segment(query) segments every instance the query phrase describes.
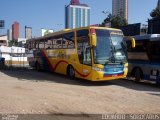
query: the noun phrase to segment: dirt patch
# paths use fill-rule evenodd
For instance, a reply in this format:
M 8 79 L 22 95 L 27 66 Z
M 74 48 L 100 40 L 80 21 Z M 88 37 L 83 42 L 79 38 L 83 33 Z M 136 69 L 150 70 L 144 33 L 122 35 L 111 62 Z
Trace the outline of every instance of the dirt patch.
M 101 83 L 97 83 L 86 82 L 82 80 L 70 80 L 64 76 L 54 74 L 32 71 L 4 71 L 0 72 L 0 76 L 4 76 L 0 78 L 0 95 L 0 113 L 38 114 L 79 114 L 83 115 L 96 114 L 119 113 L 143 113 L 147 114 L 152 113 L 160 113 L 160 96 L 157 94 L 160 94 L 160 88 L 151 85 L 141 84 L 137 84 L 131 81 L 123 80 L 110 81 Z

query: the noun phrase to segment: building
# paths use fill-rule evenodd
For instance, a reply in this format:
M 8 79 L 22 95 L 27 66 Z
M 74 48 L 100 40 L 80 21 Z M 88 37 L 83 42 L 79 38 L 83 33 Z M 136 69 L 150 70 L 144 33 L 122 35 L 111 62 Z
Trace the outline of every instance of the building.
M 8 42 L 7 35 L 0 35 L 0 46 L 7 46 L 8 44 Z
M 4 20 L 0 20 L 0 29 L 4 28 L 5 26 L 5 21 Z
M 158 0 L 157 7 L 160 11 L 160 0 Z
M 32 37 L 32 28 L 30 27 L 25 26 L 25 38 L 27 39 L 31 39 Z
M 14 40 L 18 40 L 19 36 L 19 23 L 18 22 L 14 22 L 12 25 L 12 39 Z
M 42 28 L 41 31 L 41 36 L 44 36 L 50 33 L 53 33 L 55 31 L 51 29 L 46 29 Z
M 18 38 L 18 47 L 24 47 L 26 43 L 27 39 L 28 38 Z
M 8 40 L 12 40 L 12 29 L 8 29 L 7 32 L 7 34 Z
M 80 0 L 71 0 L 70 4 L 66 6 L 65 7 L 65 28 L 76 28 L 80 27 L 89 26 L 90 24 L 90 8 L 89 6 L 85 4 L 82 4 L 78 1 Z
M 120 16 L 123 17 L 128 23 L 128 0 L 112 0 L 112 15 L 115 16 Z

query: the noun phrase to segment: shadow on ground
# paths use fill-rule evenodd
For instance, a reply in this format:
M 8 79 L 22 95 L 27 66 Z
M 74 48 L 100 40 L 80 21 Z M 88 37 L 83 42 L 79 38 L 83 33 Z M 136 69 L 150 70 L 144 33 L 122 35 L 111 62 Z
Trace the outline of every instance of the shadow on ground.
M 55 83 L 66 84 L 82 86 L 87 86 L 91 87 L 100 86 L 109 86 L 114 85 L 124 87 L 126 88 L 135 90 L 140 91 L 146 91 L 151 94 L 154 95 L 159 95 L 160 97 L 160 93 L 151 93 L 154 92 L 160 92 L 160 87 L 158 87 L 154 84 L 146 83 L 142 82 L 140 83 L 136 83 L 133 81 L 125 79 L 117 80 L 108 81 L 98 82 L 93 82 L 81 79 L 70 80 L 70 79 L 63 75 L 58 74 L 54 73 L 46 72 L 38 72 L 32 69 L 19 69 L 11 68 L 13 69 L 1 70 L 0 71 L 1 72 L 9 76 L 16 78 L 18 78 L 18 80 L 29 80 L 35 82 L 48 82 Z

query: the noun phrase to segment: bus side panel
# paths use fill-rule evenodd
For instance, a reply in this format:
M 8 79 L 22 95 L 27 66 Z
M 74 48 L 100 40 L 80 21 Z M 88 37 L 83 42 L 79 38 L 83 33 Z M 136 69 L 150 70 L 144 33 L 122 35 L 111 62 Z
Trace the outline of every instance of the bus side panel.
M 55 50 L 52 50 L 48 51 L 44 51 L 45 58 L 46 62 L 45 60 L 46 64 L 45 63 L 46 67 L 48 67 L 50 71 L 62 74 L 66 74 L 66 70 L 68 63 L 68 61 L 63 59 L 57 58 L 58 54 L 56 53 L 59 51 Z
M 143 74 L 142 79 L 152 81 L 160 81 L 158 74 L 156 75 L 154 75 L 153 71 L 158 71 L 156 70 L 160 71 L 160 65 L 152 63 L 146 62 L 130 62 L 129 65 L 129 72 L 128 76 L 132 76 L 133 73 L 134 75 L 134 69 L 136 68 L 140 68 L 141 69 Z
M 66 70 L 68 65 L 68 61 L 67 61 L 63 59 L 52 59 L 50 60 L 53 68 L 54 72 L 66 75 Z
M 52 71 L 52 66 L 49 60 L 50 59 L 46 51 L 47 50 L 41 50 L 41 53 L 40 51 L 38 61 L 41 65 L 42 69 L 49 71 Z

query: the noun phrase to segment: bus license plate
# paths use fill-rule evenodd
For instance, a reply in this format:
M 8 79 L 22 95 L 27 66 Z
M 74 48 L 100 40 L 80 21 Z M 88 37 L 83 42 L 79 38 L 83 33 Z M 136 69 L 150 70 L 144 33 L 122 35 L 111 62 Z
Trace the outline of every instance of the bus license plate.
M 113 75 L 111 76 L 113 77 L 117 77 L 119 75 L 115 74 Z

